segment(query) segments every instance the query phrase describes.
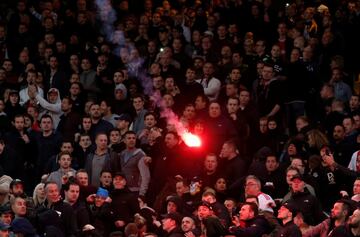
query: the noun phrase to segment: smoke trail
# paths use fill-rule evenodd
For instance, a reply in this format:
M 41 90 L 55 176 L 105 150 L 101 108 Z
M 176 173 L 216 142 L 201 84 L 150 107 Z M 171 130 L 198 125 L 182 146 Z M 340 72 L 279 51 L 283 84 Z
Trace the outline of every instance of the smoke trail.
M 178 134 L 183 137 L 187 134 L 187 130 L 184 125 L 184 124 L 180 122 L 178 116 L 170 109 L 165 107 L 161 96 L 159 92 L 154 92 L 153 87 L 152 78 L 148 75 L 147 71 L 143 66 L 144 60 L 140 57 L 132 57 L 130 53 L 129 60 L 126 64 L 127 69 L 130 76 L 138 79 L 144 89 L 144 93 L 151 99 L 160 110 L 160 117 L 165 118 L 168 124 L 173 124 Z M 116 46 L 114 50 L 114 54 L 120 53 L 121 49 L 126 48 L 128 55 L 132 50 L 137 50 L 134 45 L 126 45 L 125 36 L 123 31 L 114 29 L 114 24 L 117 19 L 115 11 L 110 0 L 96 0 L 95 3 L 97 7 L 98 11 L 98 17 L 102 24 L 101 31 L 105 36 L 106 40 L 113 43 Z

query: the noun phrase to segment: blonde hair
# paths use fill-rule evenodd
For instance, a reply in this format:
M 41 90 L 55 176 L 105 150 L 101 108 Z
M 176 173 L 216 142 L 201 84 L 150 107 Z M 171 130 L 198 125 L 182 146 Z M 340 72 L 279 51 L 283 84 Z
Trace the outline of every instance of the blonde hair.
M 329 141 L 324 133 L 317 129 L 313 129 L 308 132 L 307 131 L 308 141 L 309 146 L 315 148 L 320 151 L 321 147 L 322 147 L 325 145 L 329 146 Z
M 33 194 L 33 199 L 35 206 L 37 206 L 43 203 L 45 199 L 45 197 L 43 200 L 38 197 L 37 193 L 38 189 L 42 187 L 43 188 L 45 188 L 45 184 L 43 183 L 39 183 L 39 185 L 38 183 L 34 189 Z

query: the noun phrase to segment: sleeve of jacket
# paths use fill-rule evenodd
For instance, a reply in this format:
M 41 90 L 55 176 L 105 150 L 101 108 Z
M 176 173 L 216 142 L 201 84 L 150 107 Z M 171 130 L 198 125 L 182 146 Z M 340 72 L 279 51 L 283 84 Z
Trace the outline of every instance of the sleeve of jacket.
M 147 164 L 145 164 L 144 157 L 143 157 L 139 160 L 138 164 L 138 168 L 140 172 L 141 180 L 139 195 L 145 195 L 147 191 L 149 185 L 150 179 L 150 172 L 149 168 Z
M 261 236 L 266 233 L 266 228 L 267 224 L 265 223 L 263 223 L 263 221 L 258 220 L 251 225 L 251 226 L 243 228 L 238 227 L 230 231 L 238 237 L 254 237 Z
M 319 224 L 310 229 L 304 233 L 303 234 L 302 236 L 305 237 L 314 237 L 320 235 L 321 232 L 326 231 L 328 230 L 330 222 L 330 219 L 327 219 L 325 220 Z
M 61 103 L 57 103 L 53 104 L 49 103 L 48 101 L 43 98 L 38 94 L 36 97 L 36 98 L 38 101 L 41 107 L 47 110 L 51 111 L 55 113 L 60 113 L 61 111 Z

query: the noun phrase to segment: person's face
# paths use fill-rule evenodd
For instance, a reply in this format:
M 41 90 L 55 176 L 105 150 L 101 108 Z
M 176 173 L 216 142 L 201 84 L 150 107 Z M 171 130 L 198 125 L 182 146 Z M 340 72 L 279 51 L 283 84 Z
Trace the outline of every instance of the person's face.
M 112 176 L 110 172 L 103 172 L 100 177 L 100 181 L 103 186 L 105 187 L 109 187 L 111 185 L 112 181 Z
M 238 100 L 234 99 L 229 99 L 226 108 L 227 106 L 227 110 L 229 114 L 233 114 L 237 112 L 239 108 Z
M 349 103 L 351 109 L 354 110 L 359 108 L 360 104 L 359 97 L 357 96 L 351 96 Z
M 195 224 L 193 219 L 189 217 L 184 217 L 182 220 L 181 228 L 184 233 L 185 231 L 185 233 L 190 231 L 194 229 L 195 228 Z
M 17 131 L 22 131 L 24 128 L 24 117 L 15 117 L 14 124 L 15 127 Z
M 105 202 L 106 198 L 105 197 L 97 196 L 95 198 L 95 206 L 97 207 L 101 207 Z
M 209 76 L 212 75 L 212 74 L 214 71 L 212 64 L 208 63 L 205 63 L 203 67 L 203 72 L 205 76 Z
M 96 104 L 95 104 L 91 106 L 90 109 L 90 116 L 95 119 L 100 119 L 101 117 L 101 113 L 100 106 Z
M 207 172 L 214 172 L 217 168 L 218 164 L 216 156 L 213 156 L 209 155 L 210 156 L 206 156 L 204 163 L 205 169 Z
M 278 212 L 278 214 L 277 218 L 281 219 L 279 220 L 285 219 L 291 215 L 291 213 L 285 206 L 281 206 Z
M 253 179 L 249 179 L 246 181 L 245 188 L 245 192 L 247 196 L 252 195 L 256 196 L 260 190 L 259 184 L 254 180 Z
M 215 190 L 221 192 L 225 191 L 227 188 L 226 184 L 226 180 L 224 178 L 220 178 L 216 181 L 215 186 Z
M 165 137 L 165 144 L 168 148 L 172 148 L 176 146 L 178 143 L 178 139 L 172 134 L 167 134 Z
M 122 73 L 118 72 L 115 72 L 113 78 L 113 80 L 115 84 L 119 84 L 123 82 L 124 81 L 124 77 Z
M 338 219 L 344 216 L 345 214 L 343 208 L 343 204 L 338 202 L 336 202 L 333 207 L 331 211 L 331 217 L 334 219 Z
M 38 198 L 44 199 L 46 197 L 45 188 L 44 190 L 44 185 L 40 185 L 36 191 L 36 194 Z
M 300 172 L 302 174 L 304 174 L 305 168 L 304 164 L 302 160 L 298 158 L 294 158 L 291 162 L 291 167 L 297 168 Z
M 79 184 L 80 185 L 85 187 L 88 186 L 88 174 L 84 172 L 80 172 L 76 174 L 76 179 Z
M 118 144 L 120 141 L 120 132 L 118 131 L 114 131 L 110 132 L 110 143 L 113 144 Z
M 266 81 L 268 81 L 272 79 L 273 77 L 273 69 L 272 67 L 264 66 L 262 70 L 262 78 Z
M 102 115 L 106 114 L 108 112 L 108 108 L 110 108 L 106 105 L 108 104 L 104 101 L 103 100 L 100 104 L 100 111 Z
M 353 194 L 355 195 L 360 194 L 360 180 L 355 180 L 354 184 L 353 185 Z
M 136 111 L 138 111 L 142 110 L 144 105 L 144 101 L 140 98 L 134 98 L 133 101 L 133 106 Z
M 2 82 L 6 80 L 6 70 L 1 68 L 0 68 L 0 82 Z
M 84 71 L 88 71 L 91 67 L 90 61 L 86 59 L 83 59 L 81 62 L 81 67 Z
M 121 176 L 115 176 L 113 179 L 113 185 L 115 189 L 124 189 L 126 185 L 126 181 L 125 178 L 124 178 Z
M 195 111 L 195 107 L 193 106 L 187 106 L 184 111 L 183 114 L 183 115 L 185 118 L 190 120 L 194 118 L 196 114 Z
M 227 46 L 223 46 L 225 47 L 222 47 L 221 52 L 221 56 L 226 59 L 231 59 L 232 57 L 232 55 L 231 48 Z
M 168 231 L 170 231 L 173 227 L 176 224 L 174 223 L 175 221 L 169 218 L 164 218 L 166 219 L 162 219 L 162 226 L 163 230 Z
M 24 189 L 23 184 L 19 183 L 17 184 L 16 184 L 12 187 L 11 192 L 13 194 L 16 196 L 19 196 L 23 194 L 24 193 Z
M 209 116 L 212 118 L 216 118 L 220 116 L 221 114 L 221 109 L 219 104 L 217 103 L 212 103 L 211 105 L 210 103 L 209 110 Z
M 226 143 L 224 143 L 221 150 L 220 155 L 221 158 L 229 158 L 234 152 L 233 147 Z
M 62 155 L 59 161 L 59 163 L 60 167 L 64 169 L 68 169 L 70 167 L 71 163 L 71 157 L 68 155 Z
M 46 197 L 49 202 L 53 203 L 58 201 L 59 197 L 59 192 L 58 188 L 56 184 L 48 184 L 46 188 Z
M 71 74 L 71 76 L 69 81 L 71 82 L 69 83 L 80 83 L 80 78 L 79 74 L 75 73 Z M 72 91 L 72 89 L 73 85 L 72 84 L 70 91 L 72 95 L 78 95 L 80 91 L 80 89 L 79 85 L 76 85 L 77 92 Z
M 24 199 L 20 198 L 16 198 L 15 202 L 12 206 L 12 209 L 15 215 L 20 216 L 25 216 L 27 211 L 26 201 Z
M 48 132 L 52 130 L 53 128 L 53 124 L 51 119 L 49 118 L 43 118 L 41 121 L 40 125 L 41 129 L 45 132 Z
M 85 131 L 89 131 L 91 127 L 92 123 L 90 118 L 83 118 L 82 122 L 82 126 Z
M 354 129 L 354 124 L 353 124 L 351 119 L 349 118 L 345 118 L 343 121 L 343 125 L 345 129 L 345 133 L 348 134 Z
M 4 69 L 8 72 L 12 71 L 13 67 L 13 65 L 11 61 L 4 61 L 3 65 L 2 65 Z
M 356 209 L 350 217 L 349 220 L 349 226 L 352 228 L 358 228 L 360 225 L 360 209 Z
M 195 101 L 195 109 L 198 110 L 204 109 L 206 106 L 206 101 L 200 96 L 198 96 Z
M 153 87 L 156 89 L 161 89 L 164 85 L 164 81 L 162 77 L 160 76 L 158 77 L 154 77 L 153 80 Z
M 341 126 L 335 126 L 333 132 L 333 137 L 335 141 L 338 141 L 344 139 L 345 135 L 345 131 L 343 127 Z
M 291 186 L 294 193 L 299 192 L 303 192 L 305 185 L 304 181 L 301 180 L 296 178 L 297 179 L 292 180 Z
M 125 137 L 124 142 L 126 146 L 128 149 L 132 149 L 135 148 L 136 144 L 136 135 L 134 134 L 127 134 Z
M 241 105 L 247 105 L 249 103 L 250 99 L 250 93 L 247 91 L 241 91 L 239 96 L 239 100 Z
M 107 147 L 108 139 L 106 135 L 104 134 L 100 134 L 102 135 L 98 135 L 95 141 L 97 148 L 99 148 L 101 150 L 105 150 Z
M 303 128 L 308 125 L 308 123 L 302 119 L 297 119 L 296 122 L 296 127 L 298 132 L 300 132 L 302 128 Z
M 153 115 L 150 115 L 146 116 L 144 121 L 145 127 L 150 128 L 154 127 L 156 124 L 156 120 L 154 116 Z
M 204 206 L 200 206 L 199 205 L 197 214 L 200 221 L 206 218 L 207 217 L 211 216 L 213 214 L 212 209 L 211 211 L 208 207 Z
M 269 130 L 273 130 L 277 128 L 277 124 L 276 121 L 269 121 L 268 124 L 268 128 Z
M 272 57 L 277 58 L 281 57 L 280 56 L 280 51 L 281 53 L 280 48 L 280 47 L 276 45 L 272 47 L 271 53 Z
M 167 204 L 167 213 L 173 213 L 177 212 L 177 207 L 175 203 L 171 201 L 170 200 Z
M 294 49 L 291 51 L 290 60 L 291 62 L 295 62 L 299 60 L 300 56 L 300 51 L 298 49 Z
M 84 147 L 84 149 L 89 147 L 91 144 L 91 140 L 89 136 L 81 136 L 80 139 L 79 144 L 83 149 Z
M 56 103 L 58 97 L 58 93 L 56 92 L 49 92 L 48 95 L 49 102 L 54 104 L 55 103 Z
M 291 169 L 287 171 L 286 176 L 286 182 L 291 186 L 292 181 L 291 180 L 294 176 L 298 174 L 299 173 L 295 170 Z
M 66 200 L 70 203 L 74 203 L 78 200 L 80 192 L 80 188 L 79 185 L 70 185 L 69 190 L 67 191 L 65 191 L 65 196 Z
M 28 83 L 35 83 L 35 82 L 37 75 L 35 72 L 28 72 L 27 74 L 27 78 L 26 79 Z
M 195 71 L 194 71 L 191 69 L 187 69 L 185 77 L 186 77 L 187 82 L 191 82 L 195 81 L 196 74 Z
M 187 188 L 184 184 L 184 182 L 180 181 L 176 183 L 176 191 L 177 195 L 181 197 L 187 190 Z
M 249 205 L 243 205 L 240 210 L 239 215 L 240 213 L 239 218 L 241 221 L 245 221 L 253 218 L 254 216 L 254 214 Z
M 174 100 L 172 96 L 167 94 L 166 93 L 163 97 L 163 101 L 165 109 L 166 108 L 171 108 L 174 104 Z
M 336 81 L 336 82 L 341 80 L 342 78 L 341 71 L 337 69 L 333 69 L 332 72 L 332 78 L 330 78 L 334 81 Z
M 129 122 L 125 120 L 119 120 L 117 124 L 117 128 L 121 130 L 128 128 L 129 124 Z
M 19 100 L 19 95 L 17 94 L 11 94 L 9 97 L 9 99 L 12 105 L 13 104 L 17 104 Z
M 237 97 L 238 93 L 238 89 L 237 89 L 236 85 L 231 84 L 227 84 L 225 88 L 226 90 L 226 96 L 229 97 Z
M 79 63 L 79 57 L 76 55 L 71 55 L 69 60 L 71 65 L 77 66 Z
M 70 111 L 72 106 L 69 102 L 69 99 L 65 98 L 64 98 L 61 103 L 61 110 L 64 112 L 68 112 Z
M 266 120 L 260 120 L 259 123 L 259 128 L 261 133 L 266 133 L 268 130 L 268 121 Z
M 266 165 L 266 168 L 268 172 L 272 172 L 276 170 L 279 166 L 279 164 L 276 159 L 276 157 L 272 156 L 268 156 L 270 157 L 267 157 L 265 165 Z
M 54 69 L 57 68 L 58 64 L 58 62 L 56 58 L 55 57 L 51 57 L 49 63 L 50 68 Z
M 13 215 L 10 213 L 3 213 L 5 214 L 1 214 L 0 217 L 0 221 L 1 221 L 5 224 L 10 225 L 12 221 Z M 4 235 L 4 237 L 6 236 L 8 235 Z M 2 236 L 1 234 L 0 236 Z

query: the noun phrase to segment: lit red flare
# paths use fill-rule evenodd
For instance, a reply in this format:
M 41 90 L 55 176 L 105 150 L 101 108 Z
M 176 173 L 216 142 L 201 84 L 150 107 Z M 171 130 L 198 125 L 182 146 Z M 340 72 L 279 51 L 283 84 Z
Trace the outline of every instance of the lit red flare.
M 182 136 L 182 138 L 185 144 L 189 147 L 200 147 L 201 145 L 201 141 L 199 137 L 191 133 L 187 132 L 185 132 Z

